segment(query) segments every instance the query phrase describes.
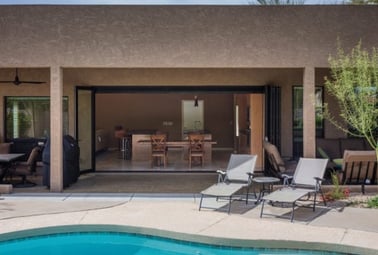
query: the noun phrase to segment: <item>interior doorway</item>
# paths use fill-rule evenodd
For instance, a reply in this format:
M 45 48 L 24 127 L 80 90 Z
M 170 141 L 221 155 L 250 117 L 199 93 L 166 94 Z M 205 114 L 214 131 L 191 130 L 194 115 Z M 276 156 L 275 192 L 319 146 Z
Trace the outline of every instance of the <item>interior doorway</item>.
M 204 130 L 204 100 L 200 100 L 196 99 L 194 100 L 182 100 L 182 130 L 183 138 L 185 138 L 185 135 L 191 132 L 205 131 Z

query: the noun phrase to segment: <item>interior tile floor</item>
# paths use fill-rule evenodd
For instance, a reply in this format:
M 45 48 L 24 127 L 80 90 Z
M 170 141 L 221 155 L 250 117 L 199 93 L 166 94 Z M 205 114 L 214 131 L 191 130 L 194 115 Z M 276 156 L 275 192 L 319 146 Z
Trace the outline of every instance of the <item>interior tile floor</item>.
M 182 150 L 178 149 L 179 150 L 168 150 L 168 161 L 166 167 L 151 164 L 151 160 L 143 161 L 126 160 L 122 158 L 120 152 L 116 150 L 109 150 L 96 154 L 96 171 L 102 171 L 106 172 L 113 171 L 164 171 L 177 172 L 188 171 L 192 172 L 197 171 L 204 172 L 209 171 L 213 171 L 219 169 L 224 169 L 227 165 L 230 155 L 233 152 L 230 150 L 212 150 L 212 162 L 205 162 L 204 167 L 200 164 L 193 164 L 191 169 L 189 167 L 189 163 L 188 159 L 183 156 L 184 154 Z

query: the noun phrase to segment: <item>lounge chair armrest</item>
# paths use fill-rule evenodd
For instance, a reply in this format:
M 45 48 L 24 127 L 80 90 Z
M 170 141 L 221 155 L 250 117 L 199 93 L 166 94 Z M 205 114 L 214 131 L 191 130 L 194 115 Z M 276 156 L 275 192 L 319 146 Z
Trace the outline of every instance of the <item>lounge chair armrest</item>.
M 246 173 L 248 176 L 248 184 L 250 185 L 252 182 L 253 176 L 254 178 L 254 173 L 252 172 L 248 172 Z
M 318 177 L 314 177 L 315 181 L 316 179 L 316 183 L 319 187 L 321 185 L 319 184 L 323 181 L 325 181 L 325 179 L 323 178 Z
M 314 177 L 314 178 L 316 181 L 316 189 L 317 191 L 321 189 L 321 182 L 326 180 L 323 178 L 318 177 Z
M 218 184 L 220 182 L 224 182 L 225 176 L 226 176 L 226 172 L 221 170 L 217 170 L 216 172 L 218 173 Z
M 289 185 L 289 181 L 294 178 L 293 177 L 293 176 L 285 174 L 282 174 L 283 181 L 283 185 L 287 186 Z
M 317 182 L 324 181 L 326 180 L 323 178 L 318 177 L 314 177 L 314 178 Z

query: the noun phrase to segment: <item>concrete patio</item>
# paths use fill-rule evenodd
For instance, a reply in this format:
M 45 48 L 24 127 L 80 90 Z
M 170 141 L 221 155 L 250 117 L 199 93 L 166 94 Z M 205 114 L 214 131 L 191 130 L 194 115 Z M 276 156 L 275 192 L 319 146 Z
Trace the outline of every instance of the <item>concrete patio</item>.
M 57 226 L 75 226 L 76 230 L 85 230 L 87 225 L 100 224 L 96 228 L 109 230 L 109 226 L 117 231 L 135 231 L 142 233 L 193 241 L 198 241 L 230 245 L 262 247 L 276 247 L 322 249 L 355 254 L 376 254 L 378 250 L 378 229 L 377 210 L 360 208 L 329 206 L 318 206 L 315 212 L 307 208 L 300 208 L 296 210 L 294 223 L 280 217 L 268 216 L 260 217 L 260 205 L 251 202 L 246 205 L 244 201 L 234 201 L 232 205 L 231 214 L 227 214 L 226 201 L 216 201 L 210 198 L 203 201 L 214 208 L 198 211 L 199 195 L 195 193 L 182 194 L 166 193 L 66 193 L 16 193 L 2 196 L 0 203 L 0 240 L 23 236 L 22 232 L 9 235 L 10 232 Z M 266 206 L 267 212 L 284 216 L 291 208 L 286 208 Z M 43 229 L 32 233 L 49 233 L 49 229 Z

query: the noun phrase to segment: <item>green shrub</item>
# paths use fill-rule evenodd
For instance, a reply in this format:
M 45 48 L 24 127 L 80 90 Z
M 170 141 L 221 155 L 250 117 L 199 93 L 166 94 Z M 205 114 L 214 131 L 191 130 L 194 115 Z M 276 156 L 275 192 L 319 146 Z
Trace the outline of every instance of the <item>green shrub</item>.
M 371 208 L 378 208 L 378 196 L 375 196 L 375 197 L 368 199 L 367 204 L 368 207 Z

